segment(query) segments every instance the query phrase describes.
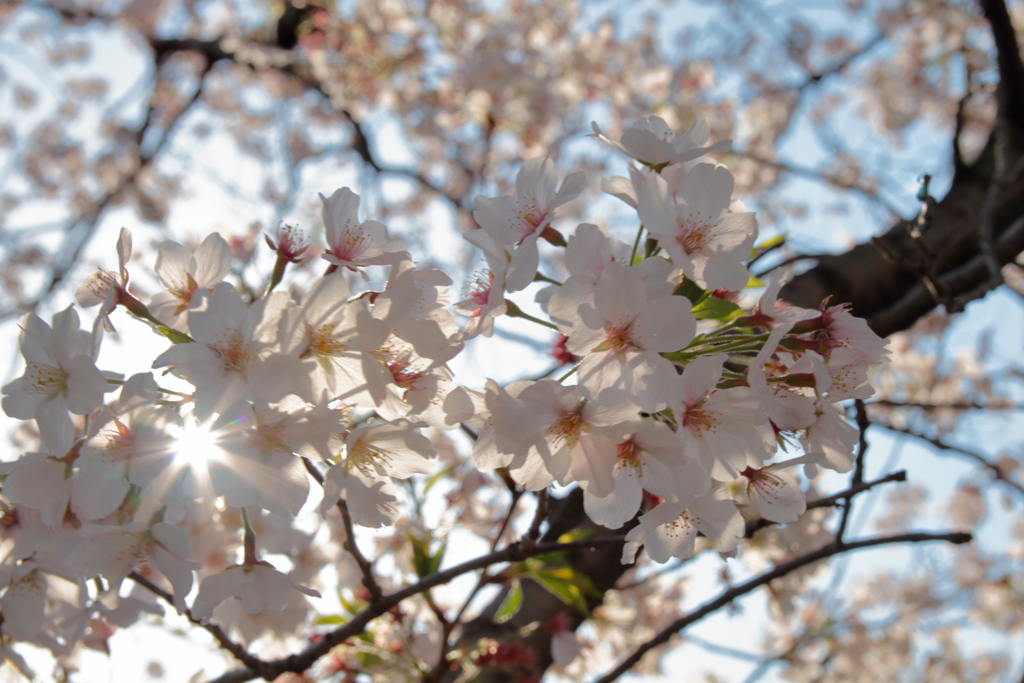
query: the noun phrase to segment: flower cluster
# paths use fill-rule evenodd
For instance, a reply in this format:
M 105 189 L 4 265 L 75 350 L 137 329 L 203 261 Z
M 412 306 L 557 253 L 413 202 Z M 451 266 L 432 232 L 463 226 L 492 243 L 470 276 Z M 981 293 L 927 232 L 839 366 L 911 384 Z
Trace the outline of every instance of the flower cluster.
M 533 492 L 555 485 L 583 487 L 587 514 L 597 523 L 616 529 L 643 512 L 627 537 L 622 562 L 633 562 L 642 545 L 654 561 L 692 556 L 699 531 L 723 554 L 734 550 L 744 531 L 734 494 L 754 502 L 765 519 L 794 522 L 806 507 L 793 466 L 849 471 L 857 433 L 845 420 L 839 402 L 871 395 L 869 378 L 885 357 L 885 343 L 841 306 L 812 311 L 778 305 L 779 278 L 774 278 L 753 310 L 745 313 L 730 297 L 748 285 L 747 261 L 757 238 L 757 220 L 734 199 L 731 172 L 704 156 L 729 144 L 707 145 L 709 128 L 699 120 L 681 137 L 655 116 L 640 123 L 611 145 L 640 162 L 629 177 L 607 180 L 604 188 L 634 208 L 642 225 L 632 247 L 584 222 L 567 239 L 553 225 L 558 209 L 584 191 L 583 173 L 560 180 L 551 159 L 527 160 L 517 178 L 515 196 L 476 199 L 478 228 L 465 236 L 483 252 L 490 269 L 455 307 L 469 318 L 461 330 L 447 300 L 448 275 L 416 264 L 380 222 L 358 220 L 359 197 L 346 188 L 323 198 L 327 271 L 298 294 L 277 290 L 287 264 L 300 260 L 306 240 L 291 226 L 269 243 L 279 258 L 265 294 L 244 296 L 229 280 L 231 249 L 216 233 L 193 249 L 171 241 L 160 243 L 154 269 L 165 289 L 143 302 L 129 292 L 130 235 L 125 230 L 118 243 L 119 273 L 94 274 L 78 292 L 81 305 L 104 304 L 93 331 L 83 330 L 73 307 L 57 314 L 50 325 L 32 313 L 21 324 L 25 374 L 3 388 L 5 413 L 38 424 L 40 449 L 3 465 L 1 589 L 4 635 L 63 652 L 83 640 L 95 619 L 120 627 L 157 608 L 147 597 L 118 590 L 128 575 L 164 583 L 176 609 L 260 633 L 245 616 L 292 609 L 327 562 L 289 522 L 308 503 L 312 479 L 322 483 L 321 513 L 340 507 L 346 523 L 376 529 L 394 524 L 402 509 L 401 479 L 434 472 L 440 431 L 462 428 L 476 436 L 472 457 L 481 472 L 505 467 L 514 482 Z M 473 388 L 457 386 L 447 364 L 472 337 L 489 336 L 499 315 L 526 315 L 504 297 L 538 280 L 540 239 L 564 249 L 567 277 L 537 295 L 559 337 L 557 357 L 574 368 L 558 381 L 548 378 Z M 125 377 L 96 367 L 100 343 L 118 304 L 173 343 L 153 359 L 151 372 Z M 296 561 L 288 574 L 261 556 L 285 551 Z M 799 450 L 799 455 L 778 462 L 778 451 Z M 196 533 L 214 521 L 221 535 Z

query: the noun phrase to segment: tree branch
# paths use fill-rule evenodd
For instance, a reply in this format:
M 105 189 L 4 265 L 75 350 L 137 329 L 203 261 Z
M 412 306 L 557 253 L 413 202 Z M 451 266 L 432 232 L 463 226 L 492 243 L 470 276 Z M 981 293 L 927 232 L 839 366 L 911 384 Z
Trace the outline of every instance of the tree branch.
M 513 544 L 500 551 L 496 551 L 462 563 L 424 578 L 416 583 L 383 597 L 378 605 L 370 605 L 346 624 L 325 634 L 320 640 L 303 651 L 285 658 L 264 662 L 264 671 L 258 671 L 253 667 L 227 672 L 210 683 L 240 683 L 262 677 L 267 680 L 286 672 L 298 673 L 306 670 L 334 647 L 363 632 L 368 623 L 407 599 L 437 586 L 445 584 L 461 575 L 500 563 L 517 562 L 533 557 L 550 553 L 578 550 L 586 550 L 623 543 L 624 535 L 591 538 L 564 543 L 541 543 L 527 550 L 521 543 Z
M 1024 497 L 1024 487 L 1008 478 L 1001 468 L 989 461 L 984 455 L 965 447 L 955 446 L 909 429 L 876 422 L 877 425 L 893 432 L 910 436 L 926 442 L 939 450 L 959 456 L 977 463 L 994 474 L 995 478 L 1014 489 Z
M 233 641 L 220 626 L 212 623 L 204 623 L 194 617 L 189 609 L 185 609 L 183 615 L 192 623 L 204 629 L 214 637 L 222 648 L 230 652 L 233 656 L 250 669 L 261 672 L 260 676 L 266 670 L 267 662 L 251 654 L 240 644 Z M 162 599 L 174 607 L 173 595 L 164 590 L 136 571 L 132 571 L 128 577 Z
M 889 482 L 902 482 L 907 480 L 907 474 L 905 470 L 900 470 L 875 480 L 856 484 L 836 494 L 807 503 L 807 510 L 825 507 L 834 507 L 842 501 L 846 501 L 858 494 Z M 749 538 L 759 530 L 776 524 L 777 523 L 763 518 L 747 521 L 744 537 Z
M 847 552 L 869 548 L 895 544 L 943 541 L 955 544 L 962 544 L 972 541 L 972 534 L 961 532 L 944 533 L 909 533 L 851 542 L 836 541 L 823 547 L 777 566 L 773 569 L 728 590 L 688 615 L 677 620 L 640 646 L 610 672 L 594 683 L 611 683 L 635 665 L 649 651 L 667 642 L 673 635 L 724 607 L 738 598 L 776 579 L 781 578 L 803 567 L 833 556 Z

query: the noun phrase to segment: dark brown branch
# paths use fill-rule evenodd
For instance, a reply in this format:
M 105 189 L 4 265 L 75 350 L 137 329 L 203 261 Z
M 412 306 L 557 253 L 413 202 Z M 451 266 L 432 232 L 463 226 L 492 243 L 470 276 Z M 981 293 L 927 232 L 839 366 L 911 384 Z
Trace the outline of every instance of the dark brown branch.
M 870 426 L 865 405 L 861 399 L 855 400 L 856 420 L 859 432 L 858 441 L 858 447 L 851 482 L 851 488 L 863 484 L 864 462 L 868 446 L 866 436 L 868 427 Z M 853 495 L 847 495 L 844 500 L 841 518 L 835 536 L 837 543 L 842 543 L 852 511 Z
M 1024 70 L 1013 24 L 1004 0 L 979 0 L 983 12 L 990 25 L 996 48 L 1000 80 L 997 90 L 998 118 L 1013 127 L 1018 137 L 1024 132 Z
M 500 563 L 517 562 L 533 557 L 550 553 L 591 549 L 623 543 L 624 535 L 616 535 L 586 539 L 564 543 L 541 543 L 528 550 L 519 542 L 506 548 L 462 563 L 423 578 L 418 582 L 384 597 L 378 605 L 370 605 L 346 624 L 325 634 L 322 639 L 302 652 L 280 659 L 265 662 L 265 673 L 258 672 L 253 667 L 227 672 L 210 683 L 242 683 L 262 676 L 267 680 L 286 672 L 302 672 L 310 667 L 334 647 L 363 632 L 368 623 L 409 598 L 441 585 L 446 584 L 461 575 Z
M 982 454 L 965 447 L 951 445 L 936 438 L 925 435 L 906 428 L 902 428 L 887 424 L 876 422 L 877 425 L 893 432 L 913 437 L 926 442 L 939 450 L 974 462 L 993 473 L 996 479 L 1004 483 L 1024 496 L 1024 487 L 1010 479 L 997 465 L 991 462 Z
M 960 411 L 973 410 L 1024 410 L 1024 405 L 1008 403 L 1004 404 L 995 403 L 991 404 L 984 404 L 973 402 L 927 403 L 908 401 L 898 401 L 887 399 L 873 399 L 865 405 L 870 406 L 875 406 L 891 408 L 918 408 L 926 411 L 947 410 L 956 410 Z
M 807 509 L 811 509 L 836 506 L 858 494 L 869 490 L 885 483 L 906 481 L 907 475 L 905 470 L 900 470 L 875 480 L 856 484 L 836 494 L 807 503 Z M 771 526 L 777 523 L 763 518 L 747 521 L 744 537 L 748 538 L 761 529 Z
M 266 671 L 267 662 L 251 654 L 240 644 L 233 641 L 218 624 L 204 623 L 194 617 L 187 608 L 182 614 L 192 623 L 204 629 L 213 636 L 221 647 L 229 652 L 244 665 L 253 670 L 262 672 Z M 174 607 L 173 595 L 158 586 L 137 572 L 133 571 L 128 576 L 131 580 L 147 589 Z
M 360 569 L 363 584 L 369 594 L 371 605 L 380 605 L 383 599 L 383 592 L 373 573 L 372 563 L 363 555 L 356 542 L 353 523 L 345 499 L 341 497 L 336 505 L 342 517 L 346 537 L 343 542 L 343 546 L 356 562 Z M 308 473 L 322 486 L 324 482 L 324 476 L 308 458 L 303 457 L 302 461 Z
M 639 647 L 610 672 L 598 679 L 595 683 L 611 683 L 635 665 L 649 651 L 667 642 L 673 635 L 728 605 L 735 600 L 776 579 L 781 578 L 803 567 L 833 556 L 852 551 L 895 544 L 943 541 L 959 545 L 973 540 L 971 534 L 962 532 L 946 533 L 910 533 L 845 543 L 837 541 L 777 566 L 773 569 L 723 592 L 720 596 L 687 615 L 677 620 Z

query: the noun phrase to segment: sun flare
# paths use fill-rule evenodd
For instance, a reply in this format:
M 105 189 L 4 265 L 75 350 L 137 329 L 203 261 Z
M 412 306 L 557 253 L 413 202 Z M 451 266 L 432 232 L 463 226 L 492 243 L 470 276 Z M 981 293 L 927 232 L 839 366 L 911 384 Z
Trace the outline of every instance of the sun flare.
M 219 459 L 224 451 L 217 445 L 218 435 L 212 432 L 208 424 L 200 424 L 193 421 L 186 424 L 176 437 L 175 456 L 183 464 L 187 464 L 195 468 L 204 467 L 209 461 Z

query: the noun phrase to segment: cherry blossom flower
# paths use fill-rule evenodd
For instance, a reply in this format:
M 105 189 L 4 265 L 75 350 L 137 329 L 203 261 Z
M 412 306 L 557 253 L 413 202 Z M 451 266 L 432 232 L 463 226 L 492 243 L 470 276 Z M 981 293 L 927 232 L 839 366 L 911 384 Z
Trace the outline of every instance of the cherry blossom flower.
M 681 296 L 665 296 L 649 299 L 640 269 L 614 263 L 605 268 L 595 288 L 594 306 L 581 305 L 573 326 L 560 328 L 570 337 L 566 348 L 582 359 L 579 371 L 579 383 L 594 400 L 603 404 L 613 404 L 631 395 L 645 412 L 656 412 L 666 407 L 676 376 L 672 364 L 659 353 L 681 350 L 693 339 L 696 327 L 689 300 Z
M 79 534 L 88 541 L 75 550 L 72 564 L 80 569 L 85 577 L 101 575 L 111 584 L 115 592 L 130 572 L 145 564 L 154 568 L 164 575 L 171 583 L 175 607 L 181 612 L 185 607 L 184 599 L 191 589 L 193 580 L 192 571 L 202 565 L 185 559 L 188 555 L 188 533 L 183 529 L 164 522 L 158 522 L 151 526 L 140 522 L 134 522 L 120 526 L 84 525 Z
M 325 513 L 344 496 L 355 524 L 376 528 L 392 522 L 397 514 L 395 490 L 390 482 L 391 478 L 405 479 L 414 474 L 428 474 L 432 469 L 436 452 L 429 440 L 417 429 L 425 424 L 403 420 L 367 425 L 352 430 L 345 439 L 343 459 L 329 469 L 325 477 L 324 498 L 320 509 Z
M 259 561 L 230 567 L 221 572 L 209 576 L 202 580 L 199 590 L 191 609 L 192 616 L 204 623 L 209 621 L 215 608 L 222 602 L 230 598 L 237 599 L 245 611 L 251 614 L 256 614 L 267 609 L 281 611 L 288 605 L 292 589 L 311 597 L 321 597 L 319 592 L 297 583 L 265 561 Z
M 639 118 L 623 135 L 619 143 L 608 138 L 601 130 L 596 123 L 592 123 L 593 137 L 615 148 L 624 154 L 657 171 L 661 170 L 671 164 L 681 164 L 700 157 L 710 152 L 727 151 L 731 149 L 732 140 L 722 140 L 710 146 L 702 147 L 710 137 L 710 128 L 702 116 L 696 117 L 688 130 L 677 137 L 663 119 L 656 116 Z
M 361 273 L 365 280 L 368 276 L 360 269 L 370 265 L 386 265 L 409 255 L 404 250 L 404 241 L 398 238 L 389 238 L 385 225 L 372 219 L 359 223 L 358 214 L 360 198 L 348 188 L 337 189 L 329 198 L 319 195 L 323 205 L 323 218 L 328 246 L 323 258 L 335 266 L 344 267 Z
M 639 215 L 645 227 L 667 252 L 674 264 L 704 289 L 742 290 L 750 276 L 742 262 L 749 256 L 757 235 L 757 224 L 753 213 L 729 211 L 734 183 L 732 175 L 726 168 L 701 163 L 690 171 L 682 181 L 677 196 L 673 196 L 666 181 L 659 176 L 650 176 L 640 198 Z
M 680 451 L 678 439 L 667 424 L 651 420 L 623 424 L 614 431 L 622 435 L 614 438 L 616 443 L 615 460 L 609 464 L 613 469 L 614 489 L 606 497 L 597 497 L 589 486 L 585 486 L 584 507 L 589 517 L 595 522 L 609 528 L 618 528 L 634 517 L 640 508 L 645 491 L 671 501 L 682 495 L 698 495 L 704 493 L 712 483 L 710 477 L 696 461 Z
M 760 466 L 773 450 L 774 437 L 767 425 L 767 403 L 754 391 L 747 387 L 716 389 L 726 357 L 723 353 L 712 356 L 701 356 L 690 362 L 676 381 L 676 395 L 669 405 L 677 417 L 678 435 L 684 452 L 697 459 L 717 481 L 730 481 L 748 466 Z
M 224 414 L 236 404 L 257 398 L 271 403 L 299 390 L 295 380 L 302 375 L 301 363 L 297 358 L 276 352 L 280 344 L 278 327 L 289 298 L 284 292 L 274 292 L 246 307 L 237 289 L 227 283 L 220 283 L 210 295 L 204 291 L 198 296 L 198 304 L 189 313 L 191 329 L 195 342 L 174 345 L 154 360 L 153 368 L 170 366 L 173 373 L 195 385 L 195 411 L 199 421 L 206 421 L 213 413 Z
M 155 271 L 166 291 L 155 294 L 150 301 L 149 308 L 154 317 L 168 326 L 185 332 L 189 332 L 189 321 L 186 316 L 194 295 L 200 291 L 210 290 L 220 283 L 231 270 L 231 249 L 227 242 L 217 233 L 210 233 L 194 251 L 177 242 L 169 240 L 159 243 Z
M 109 319 L 109 315 L 122 300 L 130 296 L 127 292 L 129 277 L 126 267 L 132 251 L 132 235 L 126 228 L 121 228 L 116 245 L 119 267 L 118 273 L 100 270 L 89 276 L 83 281 L 76 292 L 76 301 L 84 308 L 102 304 L 97 322 L 102 324 L 104 329 L 111 332 L 115 331 Z
M 741 474 L 748 480 L 746 492 L 749 499 L 754 502 L 761 516 L 773 522 L 782 523 L 795 522 L 806 510 L 806 499 L 795 476 L 787 472 L 776 471 L 771 467 L 760 469 L 749 468 Z
M 75 429 L 68 412 L 80 415 L 89 414 L 102 403 L 103 394 L 115 388 L 97 368 L 94 362 L 98 352 L 92 336 L 80 328 L 78 314 L 71 307 L 53 316 L 53 329 L 33 313 L 23 317 L 19 344 L 27 366 L 24 375 L 3 387 L 3 409 L 8 416 L 20 419 L 36 419 L 44 445 L 52 453 L 62 456 L 70 449 L 75 437 Z
M 516 245 L 508 268 L 506 282 L 507 291 L 514 292 L 524 289 L 532 280 L 537 271 L 540 257 L 535 243 L 548 227 L 557 208 L 576 198 L 583 190 L 585 179 L 584 173 L 570 174 L 556 190 L 557 178 L 554 162 L 548 158 L 526 160 L 517 176 L 515 197 L 505 196 L 496 198 L 476 197 L 475 219 L 492 238 L 497 245 L 504 246 Z
M 464 312 L 470 318 L 462 334 L 461 340 L 467 340 L 479 336 L 490 337 L 493 333 L 494 320 L 504 314 L 507 309 L 504 296 L 508 261 L 505 251 L 498 246 L 486 231 L 479 229 L 466 234 L 466 239 L 482 249 L 488 264 L 489 270 L 475 277 L 470 285 L 467 298 L 455 304 L 456 309 Z
M 241 508 L 254 504 L 281 516 L 294 517 L 306 501 L 309 491 L 308 477 L 302 461 L 292 454 L 300 450 L 296 431 L 297 409 L 301 403 L 291 405 L 292 410 L 278 410 L 270 406 L 237 406 L 220 417 L 212 426 L 211 434 L 215 436 L 219 452 L 206 463 L 214 492 L 225 499 L 225 505 Z
M 701 532 L 711 540 L 718 552 L 727 553 L 735 549 L 744 534 L 744 522 L 727 490 L 719 487 L 702 496 L 682 496 L 678 502 L 664 502 L 639 518 L 639 525 L 628 531 L 623 549 L 622 562 L 628 564 L 634 562 L 641 545 L 645 547 L 650 558 L 657 563 L 667 562 L 671 556 L 685 560 L 694 554 L 697 531 Z
M 501 390 L 487 394 L 487 405 L 495 422 L 495 443 L 499 451 L 516 455 L 509 465 L 511 476 L 530 490 L 540 490 L 556 480 L 563 484 L 573 481 L 585 482 L 597 497 L 607 496 L 614 488 L 611 465 L 615 458 L 615 445 L 605 428 L 636 418 L 638 407 L 631 400 L 624 400 L 612 405 L 601 405 L 586 399 L 578 386 L 563 386 L 552 380 L 543 379 L 523 388 L 516 398 Z
M 3 484 L 3 492 L 12 503 L 24 505 L 39 511 L 43 524 L 53 527 L 59 526 L 63 521 L 72 493 L 71 469 L 65 461 L 45 453 L 26 453 L 14 462 L 1 464 L 0 470 L 6 475 Z
M 338 399 L 347 405 L 380 406 L 392 377 L 371 352 L 383 345 L 388 333 L 387 325 L 374 317 L 363 300 L 348 301 L 349 286 L 340 272 L 323 277 L 315 284 L 301 306 L 300 315 L 294 316 L 283 331 L 286 355 L 295 356 L 302 360 L 303 376 L 310 384 L 300 392 L 315 403 L 321 404 Z

